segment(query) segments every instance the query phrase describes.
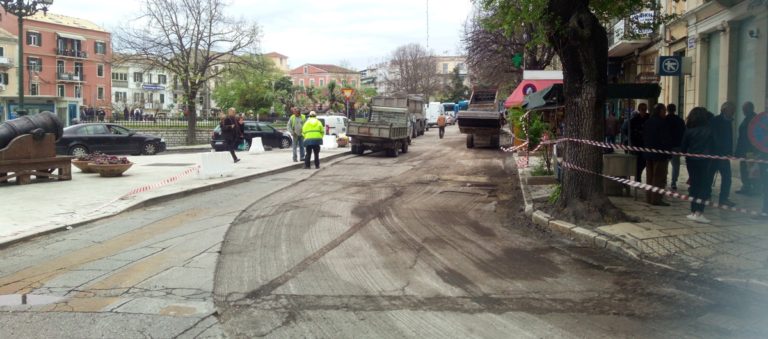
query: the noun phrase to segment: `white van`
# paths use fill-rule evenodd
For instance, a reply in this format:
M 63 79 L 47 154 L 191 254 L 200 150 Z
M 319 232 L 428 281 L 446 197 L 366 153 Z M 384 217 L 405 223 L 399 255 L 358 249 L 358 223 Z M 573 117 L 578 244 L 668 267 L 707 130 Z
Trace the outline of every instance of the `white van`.
M 437 126 L 437 121 L 439 116 L 445 112 L 443 105 L 439 102 L 431 102 L 425 107 L 426 117 L 426 121 L 428 126 Z
M 326 115 L 320 115 L 316 117 L 326 126 L 326 133 L 337 136 L 347 133 L 347 128 L 349 124 L 349 120 L 344 116 Z

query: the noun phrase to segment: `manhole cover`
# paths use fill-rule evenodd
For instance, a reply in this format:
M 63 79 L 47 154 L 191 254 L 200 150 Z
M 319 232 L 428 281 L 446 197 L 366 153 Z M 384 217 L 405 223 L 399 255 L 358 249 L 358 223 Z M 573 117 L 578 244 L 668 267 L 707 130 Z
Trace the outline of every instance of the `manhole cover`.
M 189 163 L 154 163 L 145 165 L 144 166 L 166 167 L 182 167 L 191 166 L 195 164 Z

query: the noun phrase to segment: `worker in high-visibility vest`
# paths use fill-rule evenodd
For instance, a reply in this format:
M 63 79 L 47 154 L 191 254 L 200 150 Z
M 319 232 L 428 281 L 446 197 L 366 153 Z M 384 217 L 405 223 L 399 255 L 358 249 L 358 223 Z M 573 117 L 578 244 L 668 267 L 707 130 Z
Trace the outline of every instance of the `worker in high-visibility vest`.
M 303 125 L 302 132 L 306 149 L 306 154 L 304 158 L 305 165 L 304 169 L 309 169 L 312 153 L 314 153 L 315 161 L 315 168 L 319 169 L 320 165 L 319 154 L 321 146 L 323 142 L 324 131 L 325 131 L 323 124 L 318 120 L 314 111 L 310 111 L 309 117 Z

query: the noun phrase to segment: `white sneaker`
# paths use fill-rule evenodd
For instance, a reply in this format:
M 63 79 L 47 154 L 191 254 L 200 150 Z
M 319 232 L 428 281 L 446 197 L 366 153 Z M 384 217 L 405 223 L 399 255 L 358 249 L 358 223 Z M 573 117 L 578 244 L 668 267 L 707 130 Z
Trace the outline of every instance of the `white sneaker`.
M 694 213 L 692 213 L 686 216 L 686 218 L 690 220 L 695 221 L 696 219 L 696 217 Z
M 696 222 L 700 223 L 709 224 L 711 221 L 703 216 L 703 214 L 698 214 L 696 215 L 695 215 L 693 220 Z

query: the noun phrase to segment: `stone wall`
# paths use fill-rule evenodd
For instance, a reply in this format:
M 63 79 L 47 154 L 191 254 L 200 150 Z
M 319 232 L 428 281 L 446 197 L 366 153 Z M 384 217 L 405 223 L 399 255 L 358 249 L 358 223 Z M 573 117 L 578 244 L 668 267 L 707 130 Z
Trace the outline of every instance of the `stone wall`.
M 134 130 L 138 133 L 143 134 L 150 134 L 164 138 L 166 143 L 167 147 L 182 146 L 186 146 L 186 129 L 171 128 L 167 129 L 154 129 Z M 197 129 L 196 136 L 197 144 L 210 144 L 212 130 L 208 129 Z

